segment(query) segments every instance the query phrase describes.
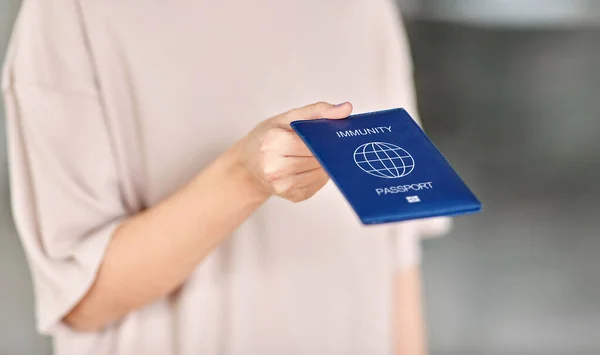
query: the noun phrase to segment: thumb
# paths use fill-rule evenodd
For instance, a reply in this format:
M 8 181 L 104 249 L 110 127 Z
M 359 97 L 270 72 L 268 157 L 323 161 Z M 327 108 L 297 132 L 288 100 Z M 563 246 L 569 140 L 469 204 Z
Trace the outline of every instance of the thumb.
M 289 111 L 281 116 L 281 123 L 287 126 L 293 121 L 325 118 L 328 119 L 341 119 L 346 118 L 351 114 L 353 107 L 351 103 L 347 102 L 341 104 L 335 105 L 325 102 L 319 102 Z

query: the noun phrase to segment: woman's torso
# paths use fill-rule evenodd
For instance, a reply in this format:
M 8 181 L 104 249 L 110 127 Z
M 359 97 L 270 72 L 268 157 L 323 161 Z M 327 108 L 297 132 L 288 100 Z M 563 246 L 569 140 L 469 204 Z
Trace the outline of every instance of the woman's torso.
M 112 1 L 81 1 L 81 15 L 93 58 L 125 197 L 132 211 L 151 206 L 172 193 L 262 120 L 289 109 L 316 101 L 353 102 L 357 112 L 411 105 L 412 86 L 395 83 L 394 73 L 411 70 L 408 61 L 390 64 L 387 45 L 395 35 L 387 31 L 395 25 L 388 0 L 228 1 Z M 390 287 L 394 254 L 391 227 L 362 228 L 336 188 L 330 183 L 311 200 L 297 205 L 276 198 L 269 201 L 199 266 L 186 284 L 175 294 L 131 314 L 99 335 L 61 335 L 56 340 L 57 354 L 246 354 L 387 354 L 391 345 L 389 325 Z M 406 102 L 392 94 L 393 86 L 406 90 Z

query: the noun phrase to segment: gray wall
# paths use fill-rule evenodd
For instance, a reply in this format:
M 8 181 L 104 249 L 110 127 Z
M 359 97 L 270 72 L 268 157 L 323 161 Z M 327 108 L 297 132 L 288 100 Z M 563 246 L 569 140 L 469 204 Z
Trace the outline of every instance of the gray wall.
M 50 354 L 50 344 L 48 340 L 37 335 L 34 328 L 33 302 L 32 289 L 28 268 L 24 258 L 22 249 L 13 227 L 10 212 L 8 197 L 8 187 L 6 163 L 3 108 L 0 99 L 0 240 L 0 355 L 37 355 Z M 3 59 L 4 52 L 18 5 L 18 1 L 12 0 L 0 0 L 0 59 Z
M 526 30 L 470 27 L 451 23 L 414 21 L 410 23 L 422 115 L 430 136 L 476 191 L 486 206 L 482 215 L 457 219 L 456 228 L 448 238 L 426 242 L 425 280 L 432 344 L 436 354 L 521 354 L 525 355 L 600 354 L 600 339 L 596 334 L 600 326 L 600 231 L 598 227 L 600 202 L 600 102 L 597 98 L 600 91 L 600 28 Z
M 568 27 L 577 26 L 583 23 L 600 23 L 600 3 L 596 0 L 399 0 L 407 14 L 424 18 L 481 25 L 511 27 L 516 26 L 534 28 L 553 26 Z
M 473 354 L 582 355 L 600 354 L 600 338 L 595 334 L 600 327 L 600 238 L 597 221 L 600 212 L 600 141 L 600 44 L 600 29 L 592 27 L 563 29 L 478 28 L 442 21 L 432 22 L 409 19 L 408 25 L 413 48 L 422 116 L 432 138 L 485 203 L 485 212 L 477 216 L 459 218 L 451 235 L 425 243 L 425 286 L 431 343 L 434 355 Z M 49 340 L 37 336 L 34 331 L 33 300 L 29 275 L 21 247 L 13 229 L 8 206 L 3 133 L 0 148 L 0 354 L 49 354 Z M 13 0 L 0 0 L 0 47 L 4 49 L 17 2 Z M 453 13 L 460 10 L 458 1 Z

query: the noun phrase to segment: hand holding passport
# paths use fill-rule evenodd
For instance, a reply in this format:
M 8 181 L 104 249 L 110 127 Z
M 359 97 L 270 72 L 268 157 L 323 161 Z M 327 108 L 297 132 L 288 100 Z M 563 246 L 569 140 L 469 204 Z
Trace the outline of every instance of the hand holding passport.
M 291 123 L 292 128 L 300 136 L 348 201 L 360 219 L 365 224 L 377 224 L 440 216 L 453 216 L 478 212 L 482 205 L 423 131 L 403 108 L 389 110 L 355 115 L 340 120 L 322 119 L 295 121 Z

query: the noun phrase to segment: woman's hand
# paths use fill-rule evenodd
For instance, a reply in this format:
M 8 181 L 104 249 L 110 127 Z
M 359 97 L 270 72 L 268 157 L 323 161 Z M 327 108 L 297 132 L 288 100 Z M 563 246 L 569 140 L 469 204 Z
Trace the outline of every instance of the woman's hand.
M 241 156 L 243 165 L 255 179 L 256 187 L 268 195 L 276 195 L 293 202 L 298 202 L 308 199 L 324 186 L 328 180 L 328 176 L 308 148 L 300 138 L 291 128 L 290 123 L 297 120 L 305 120 L 321 118 L 340 119 L 348 117 L 353 109 L 351 103 L 345 103 L 335 106 L 324 102 L 320 102 L 292 110 L 264 121 L 248 134 L 241 142 Z

